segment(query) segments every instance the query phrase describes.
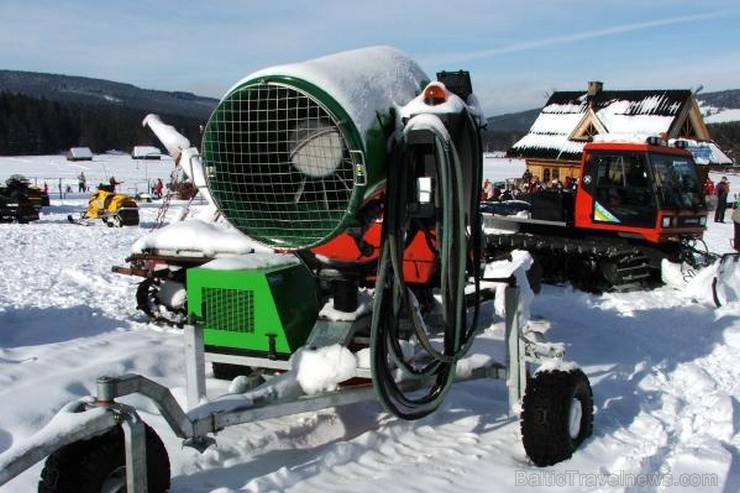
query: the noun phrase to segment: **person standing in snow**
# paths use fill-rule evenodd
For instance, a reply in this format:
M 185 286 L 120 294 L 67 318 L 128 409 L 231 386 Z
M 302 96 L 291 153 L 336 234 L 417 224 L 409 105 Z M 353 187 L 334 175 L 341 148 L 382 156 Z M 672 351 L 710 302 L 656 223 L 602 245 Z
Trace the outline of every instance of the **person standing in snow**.
M 78 176 L 78 192 L 86 192 L 87 190 L 86 181 L 86 177 L 83 171 L 82 170 Z
M 717 206 L 715 211 L 714 222 L 724 223 L 724 217 L 727 204 L 727 198 L 729 191 L 729 184 L 726 176 L 723 176 L 719 183 L 718 182 L 715 188 L 715 192 L 717 197 Z
M 708 175 L 704 184 L 704 192 L 707 208 L 709 210 L 716 209 L 715 184 L 711 178 Z
M 162 178 L 158 178 L 156 183 L 154 187 L 153 188 L 153 192 L 156 198 L 161 198 L 163 191 L 164 185 L 161 179 Z

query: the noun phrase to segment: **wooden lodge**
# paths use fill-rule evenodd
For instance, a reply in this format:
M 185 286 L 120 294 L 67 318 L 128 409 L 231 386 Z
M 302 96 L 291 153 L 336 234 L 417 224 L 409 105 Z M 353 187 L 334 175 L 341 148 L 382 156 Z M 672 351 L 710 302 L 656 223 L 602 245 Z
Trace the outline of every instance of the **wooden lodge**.
M 732 165 L 732 160 L 712 141 L 693 92 L 689 90 L 604 90 L 602 82 L 589 82 L 587 92 L 569 91 L 553 92 L 527 134 L 511 147 L 506 155 L 525 159 L 529 171 L 545 184 L 556 178 L 562 180 L 567 176 L 579 179 L 579 165 L 583 148 L 587 142 L 596 139 L 632 141 L 644 141 L 649 135 L 661 136 L 666 140 L 685 139 L 698 165 Z

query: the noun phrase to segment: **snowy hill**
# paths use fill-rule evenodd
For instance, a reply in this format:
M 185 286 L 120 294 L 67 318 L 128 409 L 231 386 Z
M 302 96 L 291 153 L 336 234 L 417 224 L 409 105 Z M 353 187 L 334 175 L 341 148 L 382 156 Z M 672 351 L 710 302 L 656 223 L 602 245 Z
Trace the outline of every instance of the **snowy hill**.
M 150 401 L 134 396 L 123 400 L 140 408 L 142 418 L 155 428 L 165 443 L 172 465 L 172 492 L 404 492 L 514 492 L 529 491 L 634 492 L 671 491 L 740 492 L 740 301 L 717 309 L 712 302 L 707 278 L 692 289 L 664 287 L 648 292 L 586 294 L 567 286 L 546 286 L 531 304 L 532 319 L 550 340 L 564 343 L 569 359 L 579 364 L 592 381 L 595 405 L 594 433 L 568 461 L 546 468 L 537 468 L 525 457 L 517 420 L 507 416 L 506 386 L 500 381 L 478 381 L 456 385 L 439 411 L 419 421 L 405 422 L 390 416 L 375 401 L 228 428 L 216 435 L 217 446 L 201 454 L 182 445 Z M 173 389 L 178 400 L 184 402 L 183 332 L 153 325 L 135 308 L 136 279 L 111 272 L 112 265 L 122 265 L 136 240 L 149 232 L 160 209 L 157 202 L 140 204 L 141 222 L 138 227 L 108 228 L 100 224 L 84 227 L 69 224 L 65 216 L 81 211 L 88 201 L 86 195 L 52 193 L 51 206 L 32 225 L 0 224 L 0 384 L 0 455 L 38 432 L 66 402 L 94 393 L 97 376 L 137 372 Z M 167 177 L 173 161 L 136 163 L 128 156 L 105 155 L 89 163 L 71 163 L 58 156 L 0 158 L 0 180 L 19 170 L 38 183 L 50 178 L 73 184 L 76 174 L 83 166 L 91 180 L 114 174 L 131 193 L 155 176 Z M 471 353 L 502 359 L 503 324 L 487 303 L 483 312 L 484 329 Z M 710 223 L 705 238 L 711 250 L 722 254 L 731 251 L 732 223 Z M 516 160 L 487 158 L 484 175 L 493 181 L 521 175 L 523 164 Z M 1 488 L 2 493 L 35 491 L 41 463 Z M 208 397 L 227 392 L 229 383 L 213 379 L 208 372 Z M 167 211 L 168 222 L 183 213 L 188 204 L 177 201 Z M 740 177 L 730 176 L 733 191 L 740 191 Z M 201 206 L 197 201 L 189 207 L 197 212 Z
M 92 105 L 117 106 L 162 114 L 179 115 L 207 119 L 217 103 L 216 99 L 179 91 L 163 91 L 144 89 L 128 84 L 93 78 L 54 74 L 5 70 L 0 70 L 0 90 L 54 101 Z

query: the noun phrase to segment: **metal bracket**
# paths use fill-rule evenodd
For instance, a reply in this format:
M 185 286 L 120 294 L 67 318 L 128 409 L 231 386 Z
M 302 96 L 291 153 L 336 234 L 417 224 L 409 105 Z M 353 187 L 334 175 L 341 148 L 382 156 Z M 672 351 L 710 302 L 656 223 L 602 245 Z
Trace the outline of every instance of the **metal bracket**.
M 355 150 L 350 150 L 350 155 L 353 167 L 354 177 L 354 184 L 358 186 L 363 186 L 367 185 L 368 179 L 367 174 L 367 170 L 364 157 L 364 152 Z

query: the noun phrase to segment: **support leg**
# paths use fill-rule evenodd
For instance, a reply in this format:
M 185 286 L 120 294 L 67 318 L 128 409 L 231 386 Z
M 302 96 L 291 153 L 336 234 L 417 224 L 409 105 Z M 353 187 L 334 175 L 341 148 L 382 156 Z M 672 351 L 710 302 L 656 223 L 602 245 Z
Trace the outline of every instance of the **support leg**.
M 126 477 L 127 491 L 146 493 L 148 485 L 147 477 L 146 440 L 146 428 L 144 422 L 136 415 L 127 413 L 122 424 L 124 434 L 126 469 Z
M 521 338 L 518 306 L 519 302 L 519 288 L 515 286 L 508 286 L 505 290 L 505 308 L 506 328 L 505 333 L 507 352 L 506 356 L 507 374 L 507 382 L 509 397 L 509 412 L 510 416 L 517 414 L 526 386 L 526 364 L 524 343 Z
M 205 384 L 205 358 L 204 351 L 203 330 L 202 325 L 198 323 L 188 324 L 184 325 L 186 385 L 186 392 L 188 408 L 191 409 L 200 404 L 201 400 L 205 397 L 206 393 Z

